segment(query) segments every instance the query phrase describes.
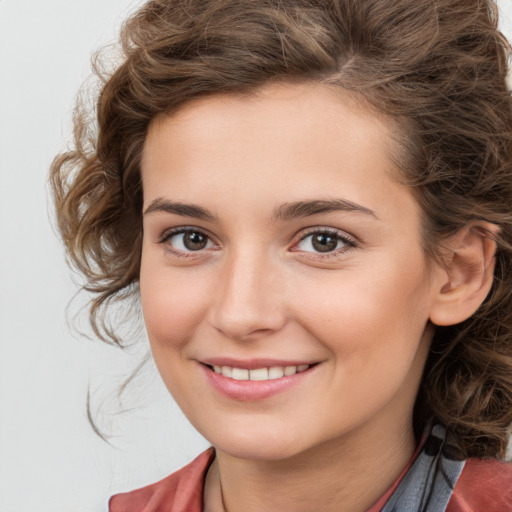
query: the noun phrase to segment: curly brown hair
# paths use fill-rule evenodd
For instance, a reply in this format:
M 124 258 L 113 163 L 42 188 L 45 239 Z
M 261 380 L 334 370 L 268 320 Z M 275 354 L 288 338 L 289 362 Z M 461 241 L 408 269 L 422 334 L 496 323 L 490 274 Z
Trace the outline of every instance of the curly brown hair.
M 442 421 L 457 438 L 464 456 L 503 457 L 512 420 L 512 109 L 506 83 L 508 44 L 497 28 L 497 7 L 489 0 L 151 0 L 125 22 L 121 34 L 122 62 L 108 75 L 95 67 L 101 82 L 95 119 L 87 108 L 78 106 L 74 118 L 74 148 L 54 159 L 50 179 L 56 207 L 58 224 L 71 263 L 85 278 L 85 289 L 94 293 L 89 317 L 97 336 L 108 342 L 123 345 L 106 319 L 110 304 L 137 296 L 142 234 L 142 192 L 140 160 L 149 124 L 159 114 L 170 113 L 196 97 L 221 93 L 250 92 L 271 81 L 327 83 L 354 92 L 401 128 L 395 157 L 402 172 L 401 180 L 412 188 L 424 214 L 423 244 L 427 255 L 435 259 L 441 240 L 476 218 L 498 225 L 495 278 L 491 292 L 475 315 L 457 326 L 437 328 L 415 408 L 416 425 L 432 420 Z

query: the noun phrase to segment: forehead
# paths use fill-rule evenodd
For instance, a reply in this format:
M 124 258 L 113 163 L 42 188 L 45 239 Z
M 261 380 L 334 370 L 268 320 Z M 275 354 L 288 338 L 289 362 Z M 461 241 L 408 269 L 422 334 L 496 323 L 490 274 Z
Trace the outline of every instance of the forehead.
M 340 195 L 360 204 L 369 203 L 385 208 L 385 193 L 394 195 L 393 187 L 400 187 L 395 178 L 397 169 L 390 156 L 396 143 L 393 138 L 395 126 L 351 95 L 340 90 L 312 84 L 291 85 L 275 84 L 261 89 L 250 95 L 218 95 L 194 100 L 172 115 L 155 118 L 150 127 L 143 152 L 142 169 L 145 204 L 162 194 L 177 200 L 188 199 L 193 192 L 197 200 L 210 201 L 212 195 L 231 199 L 244 194 L 252 198 L 273 196 L 276 200 L 291 201 L 313 196 Z
M 236 131 L 237 138 L 241 139 L 245 136 L 253 140 L 256 135 L 263 140 L 275 141 L 275 136 L 279 135 L 281 144 L 286 136 L 289 142 L 295 143 L 301 139 L 312 142 L 331 133 L 334 137 L 329 137 L 324 141 L 331 144 L 342 137 L 357 142 L 369 137 L 378 138 L 384 143 L 383 147 L 390 149 L 391 135 L 397 131 L 395 123 L 372 107 L 363 97 L 332 86 L 310 83 L 297 84 L 283 83 L 274 83 L 255 90 L 250 93 L 217 94 L 198 98 L 184 104 L 170 115 L 158 115 L 150 124 L 145 146 L 144 157 L 155 138 L 164 131 L 169 136 L 182 138 L 181 142 L 204 142 L 208 139 L 222 139 L 227 131 Z

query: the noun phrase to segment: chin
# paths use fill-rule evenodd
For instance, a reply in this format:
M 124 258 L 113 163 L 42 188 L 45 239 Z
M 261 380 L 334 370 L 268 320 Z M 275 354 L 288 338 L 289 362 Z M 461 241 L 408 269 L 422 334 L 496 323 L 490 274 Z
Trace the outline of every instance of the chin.
M 234 442 L 222 443 L 214 445 L 216 449 L 237 459 L 260 461 L 278 461 L 288 459 L 300 453 L 297 446 L 285 446 L 281 443 L 263 442 L 260 440 L 256 440 L 251 443 Z
M 273 429 L 254 428 L 234 431 L 212 429 L 200 430 L 201 434 L 218 450 L 234 458 L 249 460 L 272 461 L 283 460 L 294 456 L 310 446 L 306 446 L 288 432 L 277 432 Z

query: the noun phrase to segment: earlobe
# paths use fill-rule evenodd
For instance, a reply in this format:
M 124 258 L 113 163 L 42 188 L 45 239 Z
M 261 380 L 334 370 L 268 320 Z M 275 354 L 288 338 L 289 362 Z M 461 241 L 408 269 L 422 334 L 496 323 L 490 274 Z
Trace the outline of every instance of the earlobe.
M 430 316 L 431 323 L 441 326 L 455 325 L 467 319 L 476 312 L 488 294 L 492 286 L 495 261 L 496 244 L 495 237 L 499 231 L 499 227 L 488 222 L 480 221 L 474 221 L 465 226 L 447 240 L 443 245 L 445 252 L 444 263 L 436 268 L 436 282 Z

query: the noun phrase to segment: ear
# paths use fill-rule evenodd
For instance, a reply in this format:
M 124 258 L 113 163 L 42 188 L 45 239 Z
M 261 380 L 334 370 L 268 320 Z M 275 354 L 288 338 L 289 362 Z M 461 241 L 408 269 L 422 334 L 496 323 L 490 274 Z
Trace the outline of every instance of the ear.
M 433 324 L 440 326 L 454 325 L 468 319 L 480 306 L 485 299 L 492 286 L 495 261 L 496 244 L 495 237 L 499 230 L 499 226 L 483 221 L 475 221 L 462 228 L 448 239 L 443 245 L 444 253 L 444 264 L 438 264 L 435 271 L 434 295 L 430 313 L 430 319 Z

